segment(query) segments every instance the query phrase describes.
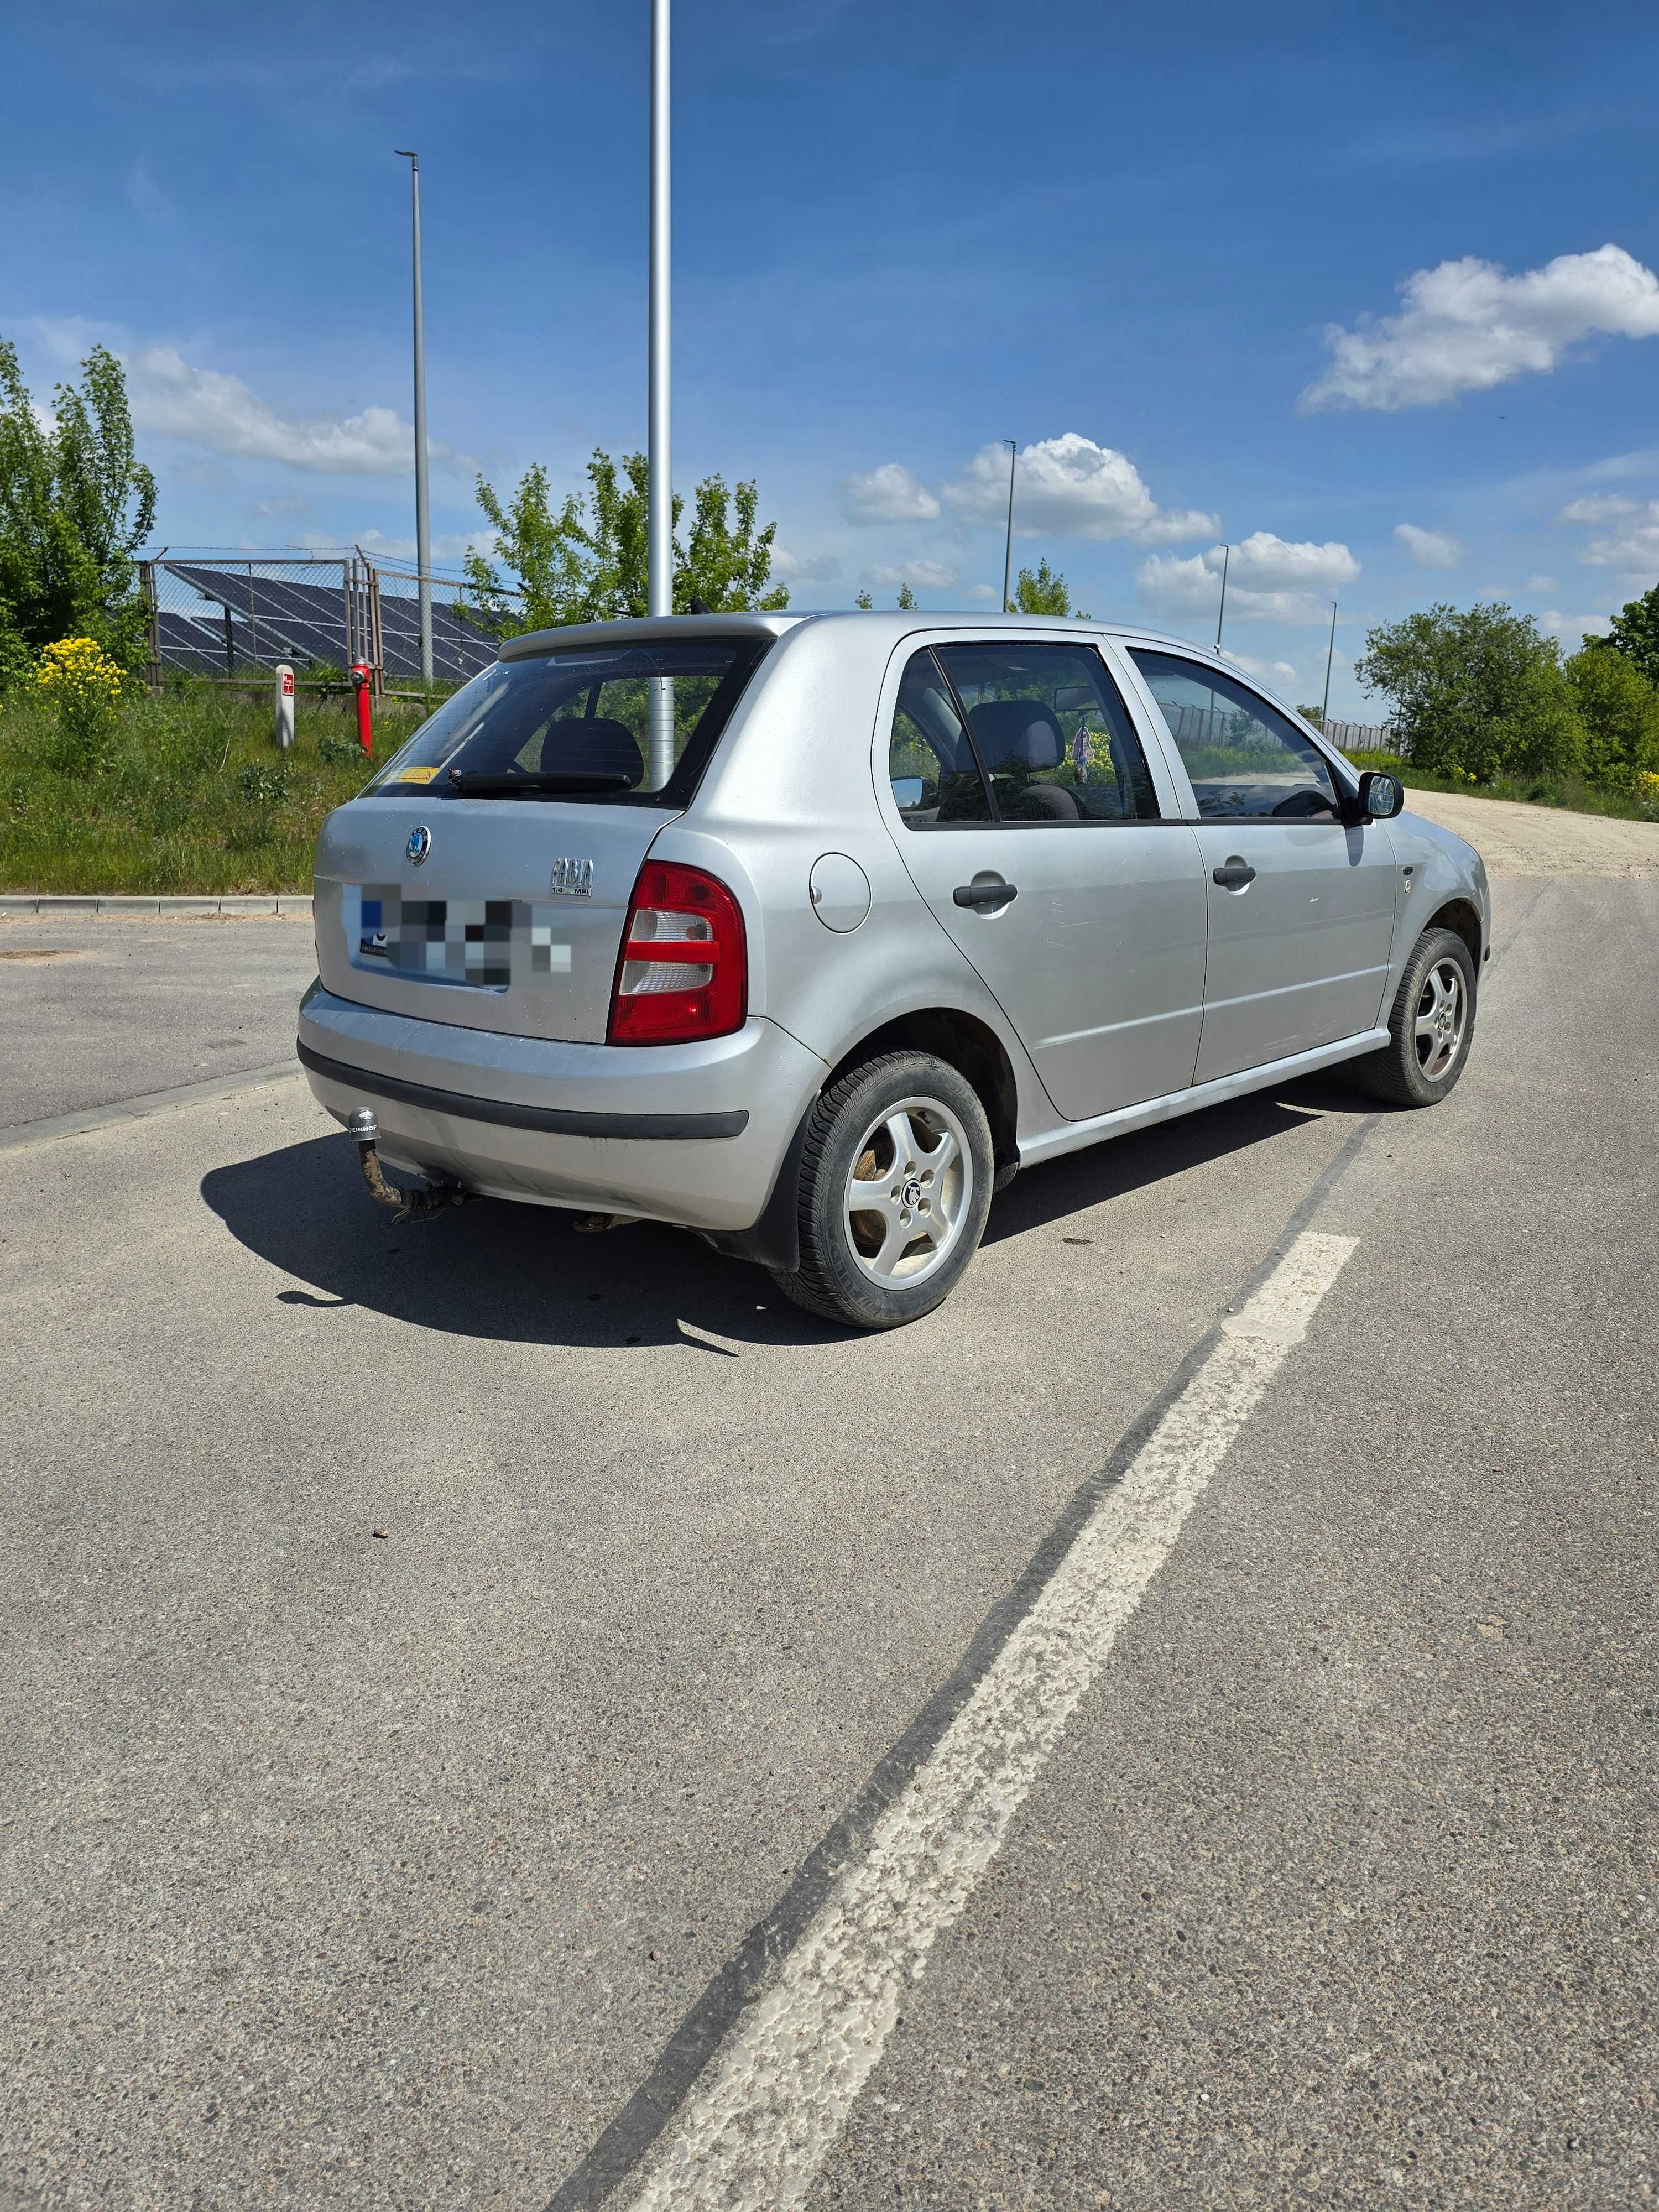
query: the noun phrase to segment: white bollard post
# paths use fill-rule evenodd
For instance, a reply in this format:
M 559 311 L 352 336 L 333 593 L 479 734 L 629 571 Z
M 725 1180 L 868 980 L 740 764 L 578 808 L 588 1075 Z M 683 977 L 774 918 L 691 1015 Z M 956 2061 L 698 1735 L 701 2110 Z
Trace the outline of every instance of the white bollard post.
M 291 665 L 284 663 L 277 665 L 276 672 L 275 737 L 278 748 L 283 750 L 292 749 L 295 742 L 295 673 Z

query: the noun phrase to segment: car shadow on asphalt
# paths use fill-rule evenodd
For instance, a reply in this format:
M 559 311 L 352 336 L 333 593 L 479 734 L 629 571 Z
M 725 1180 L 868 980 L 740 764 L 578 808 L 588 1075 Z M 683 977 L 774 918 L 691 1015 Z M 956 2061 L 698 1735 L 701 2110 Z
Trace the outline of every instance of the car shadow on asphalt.
M 563 1211 L 492 1200 L 400 1224 L 367 1199 L 349 1141 L 329 1135 L 210 1171 L 201 1184 L 202 1197 L 237 1240 L 290 1279 L 276 1295 L 283 1303 L 324 1310 L 357 1306 L 441 1333 L 491 1340 L 620 1350 L 675 1342 L 714 1358 L 733 1355 L 696 1333 L 754 1344 L 829 1343 L 853 1334 L 793 1306 L 759 1268 L 719 1255 L 691 1234 L 647 1222 L 595 1236 L 579 1234 Z M 1046 1228 L 1089 1208 L 1226 1155 L 1249 1152 L 1328 1111 L 1348 1116 L 1364 1109 L 1352 1093 L 1316 1079 L 1183 1118 L 1024 1171 L 992 1207 L 986 1243 Z

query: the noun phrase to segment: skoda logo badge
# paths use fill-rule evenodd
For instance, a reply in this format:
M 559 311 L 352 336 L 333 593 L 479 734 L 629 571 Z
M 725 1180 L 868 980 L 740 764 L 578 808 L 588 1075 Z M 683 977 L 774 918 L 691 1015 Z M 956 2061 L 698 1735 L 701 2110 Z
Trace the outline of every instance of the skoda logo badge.
M 407 860 L 412 866 L 418 866 L 425 861 L 429 853 L 432 841 L 430 830 L 426 825 L 419 825 L 410 831 L 405 848 Z

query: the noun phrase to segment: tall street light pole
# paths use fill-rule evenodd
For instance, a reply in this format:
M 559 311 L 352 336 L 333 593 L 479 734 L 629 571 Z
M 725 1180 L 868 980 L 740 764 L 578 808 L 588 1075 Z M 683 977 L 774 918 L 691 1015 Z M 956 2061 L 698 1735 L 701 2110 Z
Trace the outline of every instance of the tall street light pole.
M 673 612 L 671 432 L 671 253 L 670 0 L 652 0 L 650 37 L 647 613 L 654 617 Z M 670 679 L 655 678 L 652 684 L 650 741 L 652 787 L 659 788 L 669 780 L 674 767 L 672 690 Z
M 1017 442 L 1010 438 L 1000 441 L 1008 445 L 1011 453 L 1005 550 L 1005 568 L 1002 607 L 1005 613 L 1012 611 L 1010 585 L 1012 558 L 1012 541 L 1015 491 L 1015 475 L 1018 451 Z
M 421 226 L 418 155 L 413 149 L 396 149 L 399 156 L 411 161 L 413 293 L 414 412 L 417 587 L 419 601 L 420 653 L 422 683 L 429 687 L 434 678 L 428 451 L 424 353 Z
M 1334 643 L 1337 614 L 1337 599 L 1332 601 L 1332 612 L 1321 722 L 1322 732 L 1328 723 L 1328 703 L 1334 653 Z
M 1222 574 L 1216 639 L 1216 651 L 1220 653 L 1224 612 L 1227 577 L 1231 549 L 1230 545 L 1224 545 L 1224 564 Z

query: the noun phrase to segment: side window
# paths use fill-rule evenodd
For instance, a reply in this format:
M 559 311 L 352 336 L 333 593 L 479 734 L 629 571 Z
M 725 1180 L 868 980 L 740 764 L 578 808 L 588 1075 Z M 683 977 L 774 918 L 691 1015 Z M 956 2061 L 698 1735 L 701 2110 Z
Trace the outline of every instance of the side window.
M 1147 764 L 1122 700 L 1098 652 L 1086 646 L 1031 644 L 1010 640 L 980 645 L 948 645 L 936 649 L 969 726 L 975 750 L 990 781 L 999 818 L 1012 821 L 1107 822 L 1158 818 L 1158 809 Z
M 890 742 L 890 774 L 895 800 L 906 826 L 916 830 L 991 819 L 991 807 L 981 777 L 947 685 L 931 650 L 915 653 L 906 666 L 896 706 Z
M 1339 817 L 1337 795 L 1328 765 L 1316 747 L 1283 714 L 1236 679 L 1183 658 L 1149 648 L 1132 648 L 1131 656 L 1153 695 L 1193 784 L 1199 815 L 1206 818 L 1253 817 L 1333 820 Z

